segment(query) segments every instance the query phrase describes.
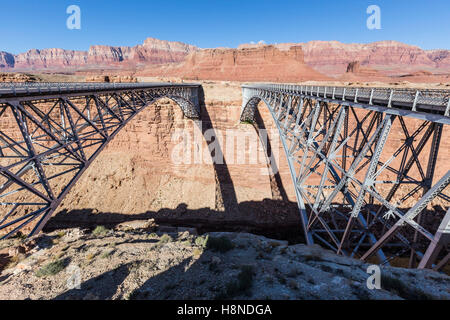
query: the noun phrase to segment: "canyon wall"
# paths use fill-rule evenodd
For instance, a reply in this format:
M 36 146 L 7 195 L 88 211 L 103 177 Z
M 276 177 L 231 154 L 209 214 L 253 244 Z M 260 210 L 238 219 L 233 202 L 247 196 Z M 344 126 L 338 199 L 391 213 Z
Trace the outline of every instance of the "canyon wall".
M 428 70 L 437 73 L 450 73 L 450 50 L 441 50 L 427 51 L 415 46 L 409 45 L 394 41 L 384 41 L 367 44 L 345 44 L 333 41 L 313 41 L 301 45 L 305 54 L 305 62 L 310 66 L 323 73 L 330 75 L 339 75 L 345 73 L 348 63 L 354 61 L 359 61 L 362 65 L 382 71 L 387 75 L 395 75 L 422 70 Z
M 268 129 L 272 149 L 279 155 L 275 165 L 280 175 L 271 174 L 264 153 L 251 160 L 250 156 L 256 154 L 249 141 L 260 141 L 253 125 L 239 122 L 241 99 L 240 85 L 236 83 L 202 82 L 205 93 L 205 104 L 202 108 L 202 120 L 200 124 L 184 118 L 180 108 L 170 100 L 161 100 L 141 113 L 123 129 L 86 172 L 58 209 L 58 213 L 48 226 L 92 226 L 136 219 L 154 218 L 160 223 L 187 225 L 199 227 L 254 231 L 269 230 L 283 232 L 287 230 L 300 230 L 299 214 L 294 191 L 286 158 L 271 116 L 262 103 L 259 109 L 261 116 L 255 127 Z M 214 128 L 226 162 L 213 167 L 205 139 L 200 128 Z M 397 149 L 405 138 L 400 123 L 396 120 L 388 143 L 381 156 L 381 161 L 386 162 Z M 438 158 L 438 163 L 445 164 L 450 148 L 450 133 L 445 130 Z M 181 138 L 176 132 L 181 132 L 191 153 L 188 157 L 190 162 L 176 160 L 174 156 L 179 154 Z M 405 123 L 411 135 L 422 123 L 405 117 Z M 418 193 L 403 202 L 401 208 L 407 208 L 413 205 L 422 194 Z M 437 168 L 434 183 L 449 169 L 443 165 Z M 378 180 L 396 180 L 390 171 L 385 171 Z M 385 185 L 376 187 L 380 194 L 385 196 L 392 186 Z M 429 153 L 427 146 L 418 158 L 425 163 Z M 431 205 L 445 208 L 445 201 L 437 198 Z M 398 192 L 398 197 L 405 197 L 410 190 L 404 186 Z M 408 175 L 420 180 L 419 170 L 414 168 Z M 322 176 L 314 173 L 310 182 L 319 183 Z M 367 113 L 363 110 L 355 110 L 360 120 Z M 398 167 L 401 160 L 400 155 L 391 165 Z M 201 149 L 201 161 L 196 161 L 195 155 Z M 353 128 L 357 125 L 351 116 L 349 127 Z M 358 174 L 358 179 L 364 180 L 364 170 Z M 258 153 L 264 150 L 258 142 Z M 355 133 L 348 143 L 353 144 Z M 246 141 L 244 146 L 239 145 L 239 141 Z M 338 196 L 335 201 L 341 201 L 342 197 Z M 234 145 L 230 144 L 230 139 L 234 140 Z M 327 196 L 331 190 L 325 190 Z
M 179 106 L 169 99 L 161 100 L 141 113 L 121 131 L 86 172 L 58 209 L 59 214 L 50 222 L 49 227 L 60 225 L 75 225 L 92 226 L 133 219 L 154 218 L 161 223 L 177 223 L 183 225 L 207 225 L 211 228 L 236 228 L 240 230 L 277 230 L 276 225 L 280 228 L 299 230 L 299 216 L 289 171 L 281 143 L 276 143 L 277 136 L 271 137 L 272 147 L 279 150 L 280 180 L 284 188 L 274 185 L 265 156 L 261 154 L 255 164 L 251 162 L 249 141 L 260 141 L 253 125 L 240 123 L 241 90 L 238 83 L 218 84 L 203 83 L 206 99 L 200 124 L 184 118 Z M 212 165 L 207 143 L 200 129 L 213 128 L 216 135 L 222 137 L 221 149 L 224 154 L 226 164 Z M 176 132 L 182 132 L 191 148 L 191 164 L 174 160 L 173 155 L 177 155 L 181 140 Z M 261 108 L 266 130 L 276 130 L 268 110 Z M 196 161 L 194 157 L 195 150 L 202 150 L 202 161 Z M 239 137 L 247 137 L 247 146 L 239 148 Z M 235 140 L 234 147 L 226 143 L 230 138 Z M 244 156 L 244 164 L 239 163 L 239 156 Z M 198 137 L 199 144 L 194 146 L 194 137 Z
M 286 158 L 269 111 L 262 104 L 260 109 L 261 117 L 255 127 L 268 130 L 272 149 L 279 155 L 276 162 L 279 175 L 271 174 L 254 125 L 239 122 L 242 98 L 240 84 L 235 82 L 222 82 L 202 81 L 206 101 L 202 107 L 202 118 L 200 123 L 184 118 L 179 106 L 167 99 L 159 101 L 142 112 L 121 131 L 85 173 L 60 206 L 56 218 L 51 220 L 49 227 L 74 226 L 92 227 L 96 225 L 111 224 L 128 220 L 155 218 L 159 223 L 176 224 L 200 227 L 253 231 L 270 230 L 284 233 L 288 229 L 298 231 L 300 227 L 298 208 Z M 392 128 L 389 142 L 381 155 L 381 162 L 387 162 L 405 138 L 400 122 L 396 120 Z M 226 161 L 213 166 L 204 132 L 209 128 L 213 128 Z M 450 149 L 450 132 L 444 131 L 437 163 L 445 165 Z M 4 120 L 4 129 L 10 137 L 19 139 L 20 135 L 12 116 Z M 185 141 L 190 150 L 189 161 L 180 161 L 173 157 L 179 154 L 181 141 Z M 405 125 L 411 134 L 419 127 L 420 122 L 405 117 Z M 403 202 L 402 207 L 411 207 L 421 194 L 417 194 Z M 449 169 L 444 165 L 440 165 L 437 169 L 435 182 Z M 408 176 L 420 179 L 419 170 L 414 166 Z M 390 187 L 385 185 L 376 188 L 384 197 Z M 419 157 L 421 161 L 426 160 L 430 152 L 427 147 Z M 395 181 L 396 177 L 383 175 L 378 180 Z M 366 111 L 355 110 L 357 117 L 362 120 Z M 408 195 L 408 188 L 402 188 L 398 194 L 402 197 Z M 390 164 L 397 168 L 402 157 L 400 156 Z M 444 208 L 441 198 L 431 204 Z M 351 116 L 348 128 L 355 128 L 356 123 Z M 321 177 L 318 170 L 313 177 L 318 184 Z M 202 156 L 198 162 L 194 156 L 200 149 Z M 362 170 L 357 178 L 363 180 L 366 171 Z M 257 153 L 251 141 L 257 141 Z M 328 194 L 331 190 L 327 189 L 323 193 Z M 352 70 L 359 70 L 356 64 Z M 249 157 L 257 154 L 257 159 Z M 351 138 L 348 145 L 354 144 Z
M 290 82 L 308 80 L 325 80 L 331 77 L 339 78 L 345 74 L 349 63 L 356 62 L 362 66 L 377 71 L 379 77 L 388 77 L 392 78 L 413 75 L 420 73 L 420 78 L 406 80 L 432 82 L 448 82 L 450 73 L 450 50 L 424 50 L 418 47 L 394 41 L 383 41 L 366 44 L 346 44 L 335 41 L 313 41 L 306 43 L 286 43 L 273 45 L 259 44 L 244 44 L 235 49 L 220 48 L 212 49 L 200 49 L 192 45 L 149 38 L 143 44 L 132 47 L 117 47 L 101 45 L 90 46 L 89 51 L 77 51 L 58 49 L 31 50 L 25 53 L 14 55 L 0 51 L 0 70 L 11 71 L 43 71 L 47 70 L 60 71 L 70 71 L 107 69 L 121 71 L 137 71 L 142 75 L 183 77 L 193 79 L 250 81 L 271 81 Z M 369 75 L 365 74 L 366 81 L 370 81 Z
M 305 65 L 303 52 L 301 47 L 294 46 L 284 51 L 272 46 L 265 46 L 260 48 L 236 49 L 206 49 L 195 51 L 189 54 L 184 62 L 176 66 L 153 66 L 137 74 L 145 76 L 156 76 L 160 75 L 169 76 L 177 76 L 188 79 L 200 80 L 204 79 L 213 80 L 248 81 L 278 81 L 296 82 L 308 80 L 325 80 L 330 79 L 325 76 Z
M 401 75 L 406 73 L 424 70 L 428 70 L 434 73 L 450 73 L 450 50 L 424 50 L 416 46 L 409 45 L 395 41 L 383 41 L 366 44 L 346 44 L 336 41 L 313 41 L 306 43 L 287 43 L 274 45 L 281 50 L 288 50 L 294 46 L 300 46 L 303 50 L 305 63 L 309 66 L 322 73 L 331 76 L 339 76 L 345 73 L 349 63 L 356 61 L 362 65 L 382 71 L 386 75 Z M 244 44 L 239 47 L 240 49 L 259 48 L 266 46 L 265 44 Z
M 196 49 L 196 47 L 178 42 L 165 41 L 151 38 L 147 38 L 142 45 L 138 45 L 133 47 L 116 47 L 100 45 L 91 46 L 89 51 L 78 51 L 59 49 L 44 49 L 40 50 L 34 49 L 28 51 L 14 56 L 8 53 L 0 52 L 0 69 L 26 70 L 39 70 L 52 69 L 57 70 L 85 68 L 97 68 L 101 67 L 110 68 L 129 68 L 137 65 L 141 63 L 149 64 L 164 63 L 176 63 L 184 60 L 185 56 Z
M 11 54 L 6 52 L 0 51 L 0 69 L 6 69 L 13 68 L 14 66 L 14 56 Z

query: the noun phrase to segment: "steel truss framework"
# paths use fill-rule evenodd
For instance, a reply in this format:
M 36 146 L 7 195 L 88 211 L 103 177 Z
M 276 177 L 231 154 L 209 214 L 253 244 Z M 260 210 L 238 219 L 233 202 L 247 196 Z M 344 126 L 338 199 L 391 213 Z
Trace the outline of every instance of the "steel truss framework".
M 410 267 L 439 269 L 449 262 L 449 254 L 445 254 L 450 239 L 450 212 L 449 205 L 450 161 L 437 163 L 442 134 L 450 123 L 450 91 L 422 91 L 364 88 L 307 87 L 288 85 L 243 85 L 243 102 L 241 121 L 254 121 L 256 109 L 261 101 L 266 104 L 280 133 L 281 140 L 285 150 L 295 190 L 307 244 L 317 243 L 338 253 L 371 261 L 386 264 L 406 256 Z M 436 177 L 436 168 L 445 175 Z
M 38 234 L 66 195 L 98 155 L 123 127 L 141 111 L 159 99 L 166 97 L 176 101 L 187 118 L 199 118 L 200 114 L 198 95 L 200 86 L 185 84 L 71 84 L 50 83 L 46 84 L 22 85 L 4 84 L 0 86 L 0 120 L 2 125 L 0 129 L 0 231 L 3 238 L 9 237 L 21 230 L 31 230 L 30 235 Z

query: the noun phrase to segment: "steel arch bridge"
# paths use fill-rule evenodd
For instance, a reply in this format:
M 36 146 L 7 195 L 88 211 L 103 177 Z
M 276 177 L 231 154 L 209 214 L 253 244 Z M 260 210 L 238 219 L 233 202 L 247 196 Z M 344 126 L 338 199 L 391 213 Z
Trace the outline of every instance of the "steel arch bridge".
M 448 248 L 450 240 L 450 194 L 448 186 L 450 182 L 450 160 L 444 159 L 438 163 L 438 153 L 443 132 L 447 132 L 450 122 L 450 90 L 419 90 L 370 88 L 314 87 L 287 85 L 254 84 L 243 86 L 243 100 L 241 121 L 254 122 L 257 107 L 262 100 L 269 110 L 279 131 L 294 185 L 307 244 L 317 243 L 338 253 L 388 265 L 394 259 L 407 256 L 410 267 L 441 269 L 448 261 L 450 256 Z
M 72 187 L 100 153 L 123 127 L 145 108 L 162 98 L 170 98 L 178 104 L 187 118 L 196 119 L 200 118 L 199 93 L 200 85 L 189 84 L 140 83 L 136 84 L 37 83 L 35 84 L 0 84 L 0 120 L 2 125 L 0 129 L 0 229 L 2 239 L 13 235 L 24 228 L 31 229 L 30 236 L 40 232 Z

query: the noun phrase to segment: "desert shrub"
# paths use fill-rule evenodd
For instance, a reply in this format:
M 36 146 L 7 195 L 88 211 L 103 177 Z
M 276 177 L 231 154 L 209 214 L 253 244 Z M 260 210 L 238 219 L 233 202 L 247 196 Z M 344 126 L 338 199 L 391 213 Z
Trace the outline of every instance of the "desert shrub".
M 92 232 L 93 235 L 96 236 L 102 236 L 106 235 L 109 231 L 106 227 L 102 226 L 97 226 Z
M 114 248 L 113 250 L 108 250 L 101 254 L 100 258 L 102 259 L 106 259 L 110 257 L 111 257 L 111 255 L 115 252 Z
M 26 258 L 27 257 L 23 254 L 18 254 L 18 255 L 11 257 L 8 261 L 8 262 L 4 268 L 5 269 L 9 269 L 14 267 L 20 263 L 20 262 Z M 0 265 L 0 267 L 0 272 L 2 269 Z
M 221 297 L 226 298 L 232 298 L 239 295 L 244 294 L 250 297 L 251 293 L 251 289 L 253 285 L 254 277 L 254 272 L 252 266 L 242 266 L 238 277 L 237 281 L 231 281 L 226 285 L 226 289 L 225 294 L 222 294 Z
M 195 240 L 195 245 L 200 247 L 205 248 L 208 242 L 209 238 L 209 236 L 205 236 L 207 237 L 197 237 Z
M 59 231 L 56 236 L 59 238 L 61 238 L 65 236 L 66 234 L 66 232 L 64 231 Z
M 227 252 L 233 249 L 234 245 L 232 241 L 225 237 L 216 238 L 214 237 L 209 237 L 208 241 L 207 242 L 207 249 L 218 252 L 223 253 Z
M 44 266 L 35 273 L 36 276 L 39 277 L 52 276 L 57 274 L 63 270 L 65 269 L 67 262 L 64 260 L 59 260 L 52 262 Z
M 306 254 L 303 258 L 305 262 L 314 261 L 319 261 L 323 260 L 322 254 L 319 252 L 311 252 L 310 254 Z
M 381 278 L 381 282 L 382 288 L 391 292 L 407 300 L 433 300 L 434 297 L 424 292 L 418 288 L 413 288 L 409 286 L 399 279 L 386 274 L 382 274 Z
M 160 244 L 164 244 L 168 243 L 172 241 L 172 238 L 167 234 L 163 234 L 160 239 L 159 242 Z

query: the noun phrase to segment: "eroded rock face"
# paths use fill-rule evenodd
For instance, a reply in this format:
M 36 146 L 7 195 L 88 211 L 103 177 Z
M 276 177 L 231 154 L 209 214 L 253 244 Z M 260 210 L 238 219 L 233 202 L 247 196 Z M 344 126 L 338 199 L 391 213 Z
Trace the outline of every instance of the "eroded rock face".
M 450 73 L 450 50 L 428 50 L 394 41 L 383 41 L 366 44 L 346 44 L 335 41 L 313 41 L 306 43 L 287 43 L 272 45 L 260 44 L 244 44 L 235 49 L 220 48 L 200 50 L 194 46 L 182 43 L 148 38 L 143 44 L 132 47 L 93 46 L 87 51 L 77 51 L 58 49 L 31 50 L 25 53 L 14 55 L 0 51 L 0 69 L 11 70 L 78 70 L 82 68 L 88 69 L 143 70 L 140 75 L 149 76 L 173 76 L 194 79 L 252 81 L 276 81 L 285 82 L 309 80 L 325 80 L 331 77 L 339 77 L 346 74 L 348 64 L 357 60 L 362 67 L 375 70 L 380 73 L 375 80 L 390 81 L 379 77 L 403 76 L 422 71 L 430 72 L 434 75 L 415 75 L 416 79 L 407 80 L 444 82 L 449 78 L 436 78 L 436 74 L 444 75 Z M 371 81 L 370 77 L 365 79 L 365 81 Z
M 288 50 L 293 46 L 300 46 L 303 50 L 305 63 L 309 66 L 320 72 L 329 76 L 338 76 L 348 72 L 347 68 L 349 64 L 357 61 L 361 67 L 388 71 L 384 75 L 395 74 L 402 74 L 409 71 L 414 72 L 426 69 L 440 73 L 450 72 L 450 50 L 424 50 L 416 46 L 409 45 L 395 41 L 383 41 L 366 44 L 346 44 L 335 41 L 310 41 L 312 42 L 298 44 L 290 43 L 277 44 L 275 47 L 281 50 Z M 266 46 L 265 44 L 244 44 L 238 48 L 262 48 Z
M 31 82 L 36 82 L 37 80 L 34 76 L 20 73 L 0 73 L 0 82 L 12 82 L 16 83 Z
M 397 73 L 405 72 L 404 69 L 408 70 L 429 69 L 437 71 L 450 70 L 450 50 L 439 50 L 427 51 L 415 46 L 409 45 L 394 41 L 384 41 L 367 44 L 345 44 L 335 41 L 313 41 L 301 45 L 305 54 L 305 62 L 310 66 L 323 73 L 331 75 L 337 75 L 345 73 L 348 63 L 355 61 L 359 61 L 361 65 L 373 68 L 387 68 Z
M 286 50 L 281 50 L 273 46 L 262 46 L 264 47 L 236 49 L 206 49 L 193 52 L 186 57 L 186 61 L 180 66 L 164 70 L 151 68 L 142 73 L 145 75 L 157 75 L 163 73 L 167 75 L 179 76 L 190 79 L 226 80 L 239 81 L 286 81 L 291 82 L 309 80 L 326 80 L 328 78 L 304 64 L 304 56 L 301 47 L 294 46 Z
M 61 69 L 85 67 L 116 67 L 123 64 L 123 68 L 133 66 L 139 63 L 153 64 L 162 63 L 173 63 L 182 61 L 189 53 L 196 50 L 196 47 L 179 42 L 172 42 L 150 38 L 145 40 L 144 44 L 133 47 L 116 47 L 101 45 L 90 46 L 89 51 L 78 51 L 59 49 L 45 49 L 41 50 L 33 49 L 25 53 L 19 54 L 15 56 L 5 52 L 0 52 L 0 68 L 12 68 L 24 70 Z
M 91 82 L 98 83 L 96 82 L 105 83 L 135 83 L 137 82 L 137 78 L 132 76 L 125 76 L 115 75 L 111 76 L 107 75 L 103 75 L 99 76 L 87 76 L 85 79 L 86 82 Z
M 15 63 L 15 59 L 13 55 L 7 52 L 0 51 L 0 69 L 8 69 L 13 68 Z
M 384 76 L 381 72 L 366 66 L 363 67 L 359 61 L 353 61 L 348 64 L 346 72 L 340 79 L 344 81 L 357 81 L 361 79 L 368 79 L 380 81 L 389 81 L 388 77 Z
M 85 52 L 60 49 L 45 49 L 41 50 L 33 49 L 29 51 L 15 56 L 15 64 L 13 68 L 25 70 L 27 69 L 32 70 L 52 68 L 64 68 L 74 66 L 79 66 L 84 64 L 88 61 Z

